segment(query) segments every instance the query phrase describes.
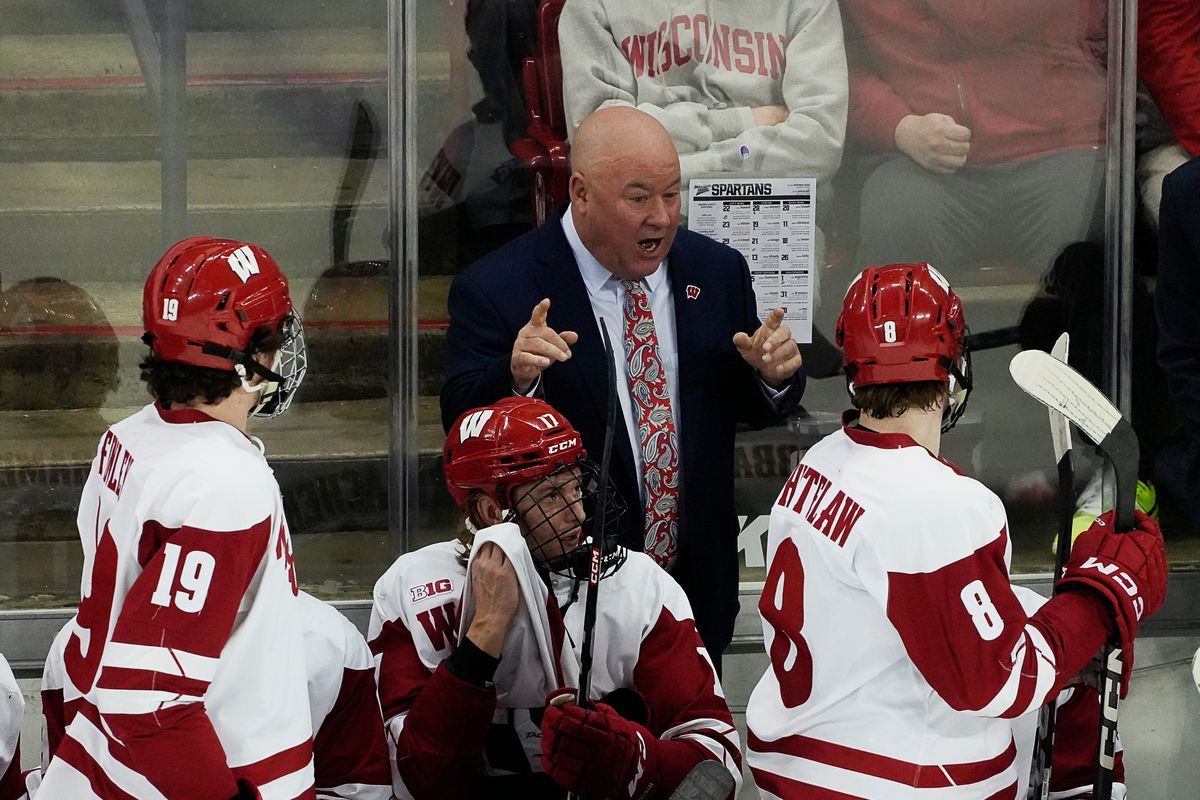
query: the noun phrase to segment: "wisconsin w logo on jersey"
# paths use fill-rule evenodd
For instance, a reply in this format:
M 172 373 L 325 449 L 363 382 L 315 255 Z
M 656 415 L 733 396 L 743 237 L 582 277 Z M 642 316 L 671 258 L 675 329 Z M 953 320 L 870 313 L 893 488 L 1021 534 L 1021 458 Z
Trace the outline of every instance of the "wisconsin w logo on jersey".
M 459 439 L 462 441 L 479 436 L 483 428 L 493 414 L 493 409 L 484 409 L 470 414 L 460 422 L 459 431 Z
M 243 283 L 247 282 L 252 275 L 259 274 L 260 270 L 254 254 L 247 245 L 239 248 L 227 257 L 227 262 Z

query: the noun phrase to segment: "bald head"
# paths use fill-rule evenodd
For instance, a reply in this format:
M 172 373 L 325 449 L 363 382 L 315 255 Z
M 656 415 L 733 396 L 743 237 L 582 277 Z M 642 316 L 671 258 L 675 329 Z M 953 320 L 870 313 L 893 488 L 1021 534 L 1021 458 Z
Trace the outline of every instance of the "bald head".
M 632 107 L 619 106 L 601 109 L 587 116 L 576 131 L 571 144 L 572 170 L 586 174 L 632 158 L 668 162 L 678 165 L 678 153 L 666 129 L 653 117 Z
M 613 107 L 594 112 L 581 123 L 572 142 L 570 192 L 572 220 L 584 246 L 607 269 L 621 280 L 641 280 L 656 271 L 673 243 L 680 212 L 680 161 L 672 140 L 660 123 L 648 114 L 629 107 Z

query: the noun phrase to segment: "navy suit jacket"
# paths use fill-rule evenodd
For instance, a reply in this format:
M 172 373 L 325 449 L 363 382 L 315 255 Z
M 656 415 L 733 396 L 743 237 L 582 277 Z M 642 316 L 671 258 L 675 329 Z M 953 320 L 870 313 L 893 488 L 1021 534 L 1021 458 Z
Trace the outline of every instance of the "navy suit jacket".
M 1194 158 L 1165 177 L 1160 209 L 1159 260 L 1155 301 L 1158 326 L 1158 360 L 1166 376 L 1169 390 L 1178 407 L 1182 422 L 1182 436 L 1174 443 L 1175 463 L 1160 464 L 1161 479 L 1187 503 L 1193 525 L 1200 527 L 1200 501 L 1193 490 L 1200 485 L 1200 318 L 1196 315 L 1200 302 L 1200 158 Z
M 792 380 L 779 413 L 773 410 L 752 368 L 741 358 L 731 340 L 737 331 L 752 333 L 760 324 L 746 261 L 737 251 L 700 234 L 679 230 L 668 257 L 678 342 L 678 396 L 673 398 L 680 422 L 681 478 L 678 561 L 671 572 L 690 598 L 700 635 L 715 658 L 729 644 L 738 607 L 737 519 L 734 507 L 734 434 L 739 421 L 760 428 L 797 407 L 806 382 L 802 368 Z M 442 423 L 447 429 L 462 412 L 511 395 L 510 357 L 517 333 L 529 320 L 533 307 L 545 296 L 552 300 L 547 323 L 557 331 L 572 330 L 580 334 L 569 361 L 552 364 L 542 375 L 543 398 L 563 414 L 581 434 L 590 458 L 600 461 L 607 413 L 606 369 L 602 341 L 581 274 L 558 216 L 475 263 L 455 278 L 450 289 L 445 381 L 441 394 Z M 611 480 L 629 508 L 620 519 L 620 542 L 631 549 L 642 550 L 644 522 L 639 498 L 637 470 L 624 421 L 618 409 Z M 694 300 L 687 296 L 687 286 L 700 288 Z M 613 342 L 620 358 L 621 341 Z

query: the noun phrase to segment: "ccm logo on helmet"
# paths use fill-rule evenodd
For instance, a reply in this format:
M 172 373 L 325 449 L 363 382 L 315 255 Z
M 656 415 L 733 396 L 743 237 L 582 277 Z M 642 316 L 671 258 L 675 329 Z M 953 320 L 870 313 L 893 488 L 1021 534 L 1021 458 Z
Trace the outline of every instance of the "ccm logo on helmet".
M 547 449 L 548 454 L 551 455 L 568 450 L 568 449 L 578 445 L 578 437 L 572 437 L 570 439 L 550 445 Z

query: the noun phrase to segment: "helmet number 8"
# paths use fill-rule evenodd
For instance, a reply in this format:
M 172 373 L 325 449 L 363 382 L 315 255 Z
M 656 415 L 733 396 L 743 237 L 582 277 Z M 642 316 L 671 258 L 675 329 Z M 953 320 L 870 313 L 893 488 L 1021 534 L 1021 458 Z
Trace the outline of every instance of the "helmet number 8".
M 178 317 L 178 311 L 179 303 L 177 298 L 163 298 L 163 304 L 162 319 L 168 321 L 176 321 Z
M 965 585 L 960 593 L 960 597 L 982 639 L 986 641 L 991 641 L 999 637 L 1004 627 L 1004 622 L 998 610 L 992 601 L 985 586 L 981 580 L 976 579 Z
M 884 340 L 889 343 L 893 343 L 897 341 L 896 321 L 888 320 L 883 325 Z

